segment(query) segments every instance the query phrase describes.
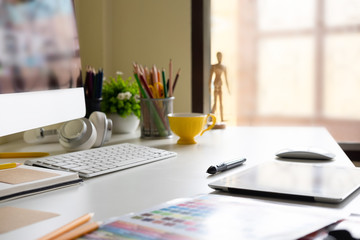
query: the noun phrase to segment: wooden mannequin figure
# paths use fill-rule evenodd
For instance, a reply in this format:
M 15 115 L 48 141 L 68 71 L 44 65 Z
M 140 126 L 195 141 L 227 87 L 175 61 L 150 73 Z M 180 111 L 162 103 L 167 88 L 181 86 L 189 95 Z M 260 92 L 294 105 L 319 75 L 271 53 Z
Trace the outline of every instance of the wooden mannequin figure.
M 213 106 L 211 110 L 211 113 L 215 113 L 217 106 L 217 102 L 219 98 L 220 111 L 221 123 L 217 124 L 214 128 L 225 128 L 225 126 L 223 114 L 222 91 L 222 87 L 223 81 L 221 77 L 223 73 L 225 80 L 229 94 L 230 94 L 230 91 L 227 78 L 227 73 L 226 68 L 225 66 L 221 64 L 222 60 L 222 54 L 221 52 L 217 52 L 217 57 L 218 63 L 211 66 L 211 68 L 209 80 L 209 90 L 211 95 L 212 77 L 215 73 L 214 84 L 214 102 Z

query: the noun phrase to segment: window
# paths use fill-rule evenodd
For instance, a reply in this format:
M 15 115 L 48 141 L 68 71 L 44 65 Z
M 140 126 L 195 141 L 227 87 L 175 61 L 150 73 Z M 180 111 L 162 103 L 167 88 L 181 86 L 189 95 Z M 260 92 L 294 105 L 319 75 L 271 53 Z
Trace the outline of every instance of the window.
M 223 87 L 224 109 L 224 115 L 230 125 L 304 125 L 325 126 L 338 141 L 360 141 L 360 0 L 230 0 L 226 1 L 212 0 L 211 5 L 211 54 L 212 64 L 216 63 L 216 52 L 221 51 L 223 55 L 223 63 L 227 68 L 231 91 L 230 95 Z

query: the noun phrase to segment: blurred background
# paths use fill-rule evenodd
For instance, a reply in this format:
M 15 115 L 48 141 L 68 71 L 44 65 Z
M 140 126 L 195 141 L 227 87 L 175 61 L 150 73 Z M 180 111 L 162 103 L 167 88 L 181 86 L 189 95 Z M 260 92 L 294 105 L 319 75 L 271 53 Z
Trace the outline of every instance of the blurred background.
M 283 125 L 298 125 L 325 126 L 338 142 L 360 142 L 360 5 L 360 1 L 356 0 L 231 0 L 224 1 L 218 0 L 211 0 L 211 63 L 216 64 L 216 52 L 221 51 L 223 55 L 223 64 L 227 67 L 231 96 L 223 86 L 224 110 L 225 118 L 229 125 Z
M 73 3 L 70 1 L 54 0 L 50 1 L 38 0 L 27 1 L 0 0 L 0 37 L 1 41 L 0 50 L 0 93 L 8 93 L 32 91 L 51 89 L 69 88 L 78 86 L 82 84 L 80 73 L 81 65 L 79 53 L 79 47 L 76 23 L 74 19 Z

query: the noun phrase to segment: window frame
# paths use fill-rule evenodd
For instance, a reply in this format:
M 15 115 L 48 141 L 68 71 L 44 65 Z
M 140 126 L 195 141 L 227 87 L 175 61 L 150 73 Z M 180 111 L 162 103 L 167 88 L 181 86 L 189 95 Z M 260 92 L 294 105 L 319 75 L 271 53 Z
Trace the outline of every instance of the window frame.
M 210 112 L 210 95 L 207 90 L 207 81 L 210 71 L 210 42 L 211 44 L 210 35 L 210 12 L 211 0 L 191 0 L 191 64 L 192 68 L 191 75 L 191 80 L 192 112 L 205 113 Z
M 325 56 L 325 44 L 326 36 L 330 34 L 338 33 L 340 34 L 344 32 L 349 33 L 360 32 L 360 25 L 345 25 L 337 27 L 325 27 L 325 0 L 317 0 L 315 3 L 315 24 L 313 29 L 295 30 L 285 30 L 269 32 L 261 32 L 256 28 L 254 47 L 255 51 L 257 51 L 259 40 L 266 38 L 273 38 L 287 36 L 309 36 L 314 37 L 315 46 L 314 47 L 315 64 L 314 68 L 315 92 L 315 116 L 307 118 L 295 117 L 270 117 L 257 115 L 255 109 L 255 115 L 249 121 L 251 125 L 278 124 L 280 123 L 284 125 L 317 125 L 329 127 L 333 136 L 338 139 L 344 139 L 345 134 L 350 139 L 359 138 L 360 130 L 360 120 L 336 119 L 331 119 L 324 117 L 324 104 L 323 100 L 324 92 L 323 93 L 325 78 L 324 80 Z M 255 101 L 257 100 L 256 81 L 256 72 L 255 72 L 253 81 L 254 85 L 252 86 Z M 256 0 L 252 2 L 254 7 L 253 12 L 257 12 Z M 254 51 L 255 63 L 259 61 L 255 58 L 259 55 Z M 254 66 L 255 70 L 258 66 Z
M 347 32 L 360 32 L 360 26 L 326 27 L 324 22 L 325 18 L 325 0 L 316 0 L 315 24 L 313 29 L 297 30 L 293 32 L 289 30 L 261 33 L 255 28 L 253 36 L 247 43 L 252 42 L 251 46 L 246 47 L 252 51 L 255 58 L 258 56 L 257 52 L 259 38 L 289 35 L 313 35 L 315 43 L 315 91 L 315 106 L 316 116 L 308 118 L 288 117 L 271 117 L 259 116 L 256 114 L 257 84 L 255 80 L 257 77 L 257 64 L 253 64 L 247 76 L 251 81 L 244 83 L 248 88 L 245 94 L 240 94 L 237 98 L 239 102 L 243 102 L 247 100 L 246 98 L 252 97 L 256 100 L 248 107 L 252 108 L 255 114 L 247 114 L 239 113 L 237 119 L 237 125 L 280 125 L 296 125 L 323 126 L 332 128 L 331 133 L 336 138 L 341 139 L 340 135 L 345 135 L 351 139 L 360 135 L 360 121 L 356 120 L 328 119 L 323 117 L 323 93 L 322 89 L 324 82 L 324 75 L 323 71 L 325 62 L 324 58 L 325 40 L 327 34 Z M 207 92 L 208 88 L 207 85 L 210 66 L 210 51 L 210 21 L 211 15 L 210 10 L 211 0 L 192 0 L 192 69 L 192 111 L 199 112 L 210 111 L 210 107 L 211 101 L 210 96 Z M 245 10 L 252 14 L 256 14 L 256 1 L 246 1 L 250 8 Z M 257 25 L 256 20 L 254 20 L 252 28 Z

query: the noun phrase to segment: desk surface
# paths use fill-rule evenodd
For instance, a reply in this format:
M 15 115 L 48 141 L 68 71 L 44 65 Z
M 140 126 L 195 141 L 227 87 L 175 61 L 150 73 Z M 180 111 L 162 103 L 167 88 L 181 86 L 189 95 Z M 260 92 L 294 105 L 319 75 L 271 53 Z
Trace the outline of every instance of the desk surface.
M 5 206 L 11 206 L 58 213 L 60 216 L 22 228 L 6 234 L 0 235 L 0 239 L 15 239 L 36 238 L 90 211 L 95 213 L 94 220 L 105 220 L 111 217 L 131 212 L 136 212 L 175 198 L 186 197 L 214 192 L 207 185 L 211 182 L 234 172 L 241 171 L 262 161 L 277 161 L 274 153 L 283 148 L 294 146 L 311 146 L 325 148 L 336 154 L 336 158 L 332 161 L 327 162 L 319 161 L 311 161 L 315 164 L 327 164 L 343 166 L 354 166 L 325 128 L 291 127 L 278 127 L 274 128 L 262 127 L 235 127 L 224 130 L 216 130 L 210 131 L 197 139 L 198 145 L 176 145 L 177 137 L 171 139 L 151 140 L 140 139 L 138 133 L 113 136 L 109 145 L 126 142 L 160 148 L 178 153 L 177 157 L 86 180 L 80 185 L 0 203 L 0 207 Z M 59 144 L 31 145 L 19 141 L 11 143 L 0 145 L 0 151 L 4 152 L 19 151 L 42 151 L 49 152 L 53 155 L 65 153 Z M 205 170 L 211 165 L 225 161 L 238 156 L 244 156 L 248 160 L 244 166 L 230 170 L 214 176 L 209 176 Z M 337 205 L 279 200 L 267 198 L 262 198 L 268 201 L 299 205 L 304 205 L 350 211 L 360 201 L 357 193 L 344 203 Z M 9 161 L 1 158 L 0 163 Z

